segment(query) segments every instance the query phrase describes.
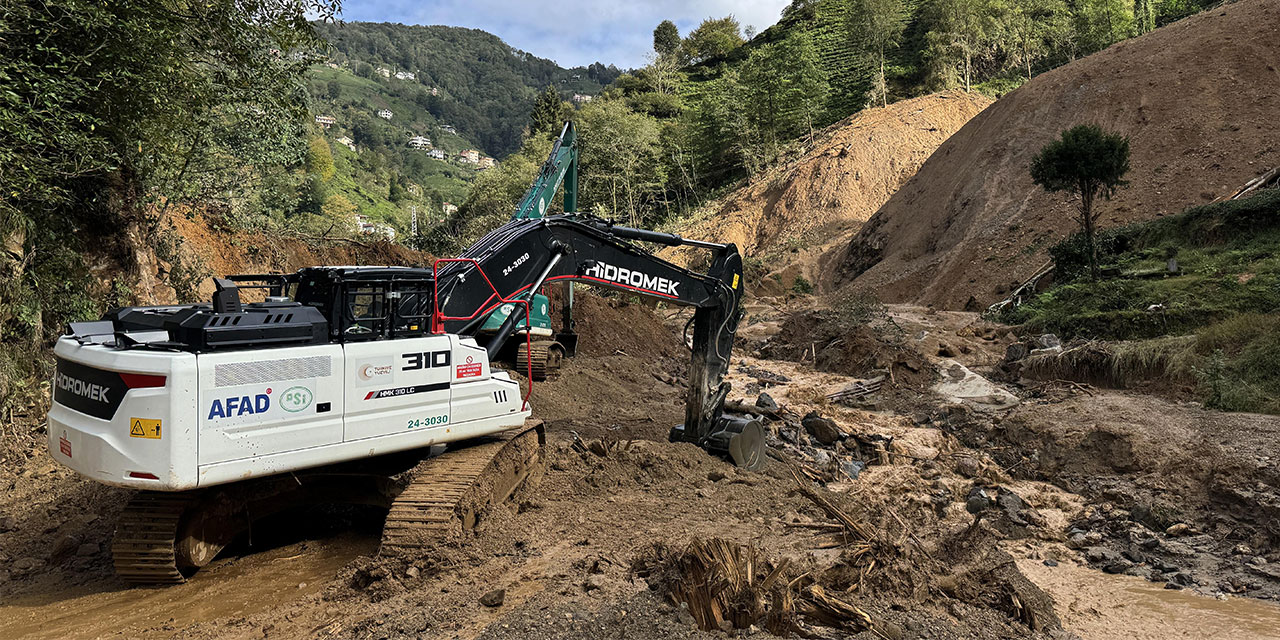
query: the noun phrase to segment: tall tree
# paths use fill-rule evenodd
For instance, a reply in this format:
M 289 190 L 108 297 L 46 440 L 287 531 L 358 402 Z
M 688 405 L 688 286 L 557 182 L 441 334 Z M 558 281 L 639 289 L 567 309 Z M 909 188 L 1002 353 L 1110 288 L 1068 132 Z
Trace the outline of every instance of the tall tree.
M 1101 50 L 1132 35 L 1134 27 L 1134 0 L 1078 0 L 1075 11 L 1077 36 L 1080 49 L 1087 54 Z
M 991 0 L 934 0 L 929 11 L 929 30 L 927 34 L 927 53 L 934 62 L 935 70 L 945 77 L 957 72 L 966 91 L 971 90 L 972 86 L 974 59 L 991 46 L 994 27 Z
M 681 51 L 687 62 L 695 64 L 713 58 L 723 56 L 744 43 L 739 22 L 732 15 L 719 19 L 707 18 L 683 40 Z
M 680 48 L 681 40 L 677 26 L 671 20 L 663 20 L 655 29 L 653 33 L 653 47 L 655 52 L 661 57 L 668 57 L 676 55 Z
M 1070 11 L 1064 0 L 1000 0 L 997 4 L 999 34 L 997 38 L 1006 59 L 1008 67 L 1021 67 L 1029 81 L 1032 76 L 1034 64 L 1067 47 L 1073 34 Z
M 887 85 L 885 68 L 886 52 L 900 44 L 907 21 L 907 7 L 904 0 L 854 0 L 850 18 L 850 35 L 857 47 L 874 57 L 877 69 L 873 85 L 872 101 L 878 98 L 883 106 L 887 106 Z
M 535 99 L 529 127 L 529 135 L 533 137 L 554 137 L 559 135 L 564 123 L 568 118 L 571 108 L 561 98 L 555 86 L 549 85 Z
M 1095 206 L 1098 197 L 1110 199 L 1118 189 L 1128 184 L 1123 178 L 1129 169 L 1130 146 L 1128 138 L 1119 134 L 1109 133 L 1095 125 L 1079 125 L 1061 133 L 1061 138 L 1045 145 L 1031 162 L 1030 173 L 1035 183 L 1050 192 L 1069 191 L 1079 198 L 1077 218 L 1085 241 L 1091 279 L 1096 281 L 1099 276 L 1096 241 L 1096 224 L 1100 213 Z
M 813 124 L 820 113 L 828 92 L 816 50 L 806 33 L 795 31 L 782 41 L 753 48 L 747 60 L 742 66 L 741 78 L 744 100 L 738 108 L 746 109 L 746 120 L 754 125 L 760 139 L 766 146 L 764 157 L 773 157 L 782 141 L 799 135 L 807 128 L 812 134 Z

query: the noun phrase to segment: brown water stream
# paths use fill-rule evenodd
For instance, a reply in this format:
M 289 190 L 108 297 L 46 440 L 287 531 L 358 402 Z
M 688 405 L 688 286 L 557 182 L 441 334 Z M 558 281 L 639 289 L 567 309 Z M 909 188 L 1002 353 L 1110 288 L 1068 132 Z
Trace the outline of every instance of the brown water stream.
M 1087 640 L 1121 639 L 1148 640 L 1227 638 L 1231 640 L 1280 639 L 1280 605 L 1250 598 L 1230 597 L 1223 600 L 1186 591 L 1164 589 L 1162 583 L 1152 583 L 1137 577 L 1110 574 L 1064 562 L 1056 567 L 1047 567 L 1037 560 L 1026 559 L 1017 561 L 1022 572 L 1053 597 L 1064 626 Z

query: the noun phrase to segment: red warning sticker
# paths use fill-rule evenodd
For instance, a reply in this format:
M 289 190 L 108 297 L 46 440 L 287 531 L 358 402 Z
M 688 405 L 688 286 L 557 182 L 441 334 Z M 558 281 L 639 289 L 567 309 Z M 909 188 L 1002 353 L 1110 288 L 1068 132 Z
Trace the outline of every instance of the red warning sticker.
M 64 455 L 68 457 L 72 457 L 72 449 L 70 441 L 64 436 L 59 437 L 59 446 L 60 452 Z
M 456 378 L 461 379 L 461 378 L 476 377 L 482 375 L 482 363 L 468 363 L 466 364 L 458 364 L 456 367 Z

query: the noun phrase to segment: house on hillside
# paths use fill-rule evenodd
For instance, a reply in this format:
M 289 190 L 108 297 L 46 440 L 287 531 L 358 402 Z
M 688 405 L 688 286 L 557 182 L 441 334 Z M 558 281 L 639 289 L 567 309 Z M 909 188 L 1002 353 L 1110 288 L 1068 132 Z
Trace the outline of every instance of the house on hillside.
M 378 74 L 385 78 L 390 78 L 391 74 L 391 69 L 381 67 L 376 70 Z
M 367 216 L 360 214 L 355 214 L 353 218 L 355 230 L 359 235 L 378 236 L 384 237 L 389 241 L 394 241 L 396 236 L 396 232 L 394 228 L 384 223 L 376 223 L 371 221 Z
M 470 164 L 478 164 L 480 159 L 480 151 L 473 149 L 470 149 L 459 152 L 458 156 L 458 160 L 463 163 Z
M 493 168 L 496 164 L 494 158 L 485 156 L 478 159 L 478 169 L 482 169 L 481 170 Z
M 428 152 L 428 156 L 433 159 L 442 160 L 442 161 L 446 159 L 446 155 L 444 151 L 437 148 L 433 148 Z
M 377 112 L 377 116 L 386 120 L 391 120 L 393 116 L 393 112 L 387 109 L 382 109 Z
M 588 103 L 593 100 L 593 96 L 590 95 L 578 94 L 575 93 L 571 98 L 573 102 L 581 104 L 584 103 Z
M 456 129 L 453 125 L 444 124 L 440 125 L 440 129 L 448 133 L 456 135 L 457 133 Z
M 336 120 L 333 116 L 317 115 L 314 117 L 316 123 L 320 125 L 323 129 L 328 129 L 336 124 Z
M 458 211 L 458 207 L 450 202 L 444 202 L 442 208 L 445 215 L 450 215 Z
M 353 151 L 358 151 L 356 146 L 354 142 L 350 137 L 346 136 L 341 137 L 337 138 L 337 142 L 347 147 Z
M 395 78 L 399 80 L 416 80 L 416 74 L 411 72 L 403 71 L 397 71 L 394 75 Z
M 439 95 L 439 91 L 438 87 L 431 87 L 430 92 L 432 96 L 437 96 Z
M 420 150 L 429 148 L 432 144 L 430 139 L 420 135 L 415 135 L 409 139 L 409 144 L 413 149 Z

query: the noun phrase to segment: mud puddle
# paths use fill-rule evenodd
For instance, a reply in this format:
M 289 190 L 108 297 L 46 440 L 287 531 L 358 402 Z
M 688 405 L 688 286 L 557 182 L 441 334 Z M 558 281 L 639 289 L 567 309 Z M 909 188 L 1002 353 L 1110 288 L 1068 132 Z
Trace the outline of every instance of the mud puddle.
M 49 593 L 23 596 L 0 605 L 0 628 L 5 638 L 75 640 L 122 634 L 127 637 L 145 629 L 160 628 L 180 629 L 202 621 L 228 617 L 243 617 L 319 592 L 341 567 L 360 555 L 373 553 L 379 540 L 373 535 L 349 532 L 328 539 L 299 542 L 252 555 L 217 560 L 184 584 L 157 588 L 123 588 L 114 583 L 81 586 Z
M 1171 590 L 1137 577 L 1107 574 L 1092 568 L 1066 563 L 1049 568 L 1037 560 L 1023 559 L 1018 561 L 1019 568 L 1026 576 L 1052 596 L 1064 626 L 1085 640 L 1131 639 L 1135 640 L 1225 638 L 1234 640 L 1275 639 L 1280 637 L 1280 605 L 1249 598 L 1228 597 L 1222 600 L 1183 590 Z

